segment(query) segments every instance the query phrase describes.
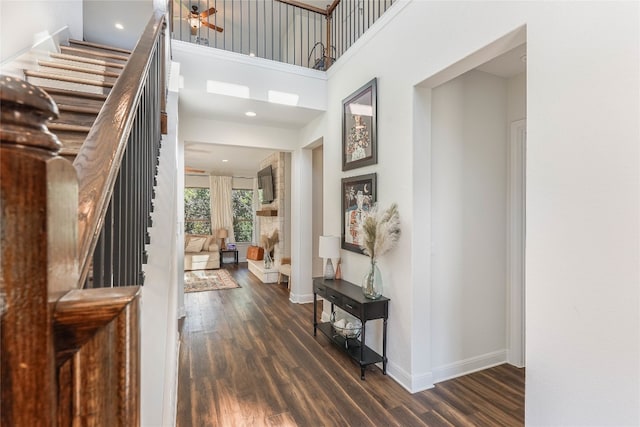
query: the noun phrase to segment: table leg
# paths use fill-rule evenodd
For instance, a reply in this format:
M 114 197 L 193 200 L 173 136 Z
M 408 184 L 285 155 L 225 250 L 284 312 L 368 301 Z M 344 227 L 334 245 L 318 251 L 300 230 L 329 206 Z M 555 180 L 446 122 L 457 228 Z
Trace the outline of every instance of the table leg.
M 389 320 L 385 317 L 383 321 L 383 374 L 386 375 L 387 357 L 386 353 L 387 341 L 387 320 Z
M 313 304 L 313 308 L 314 322 L 313 320 L 314 328 L 314 336 L 316 336 L 317 330 L 317 297 L 316 299 L 317 294 L 314 292 Z
M 362 321 L 361 340 L 360 358 L 359 362 L 361 367 L 361 380 L 365 380 L 365 367 L 363 366 L 364 358 L 364 351 L 366 344 L 365 345 L 366 339 L 365 340 L 366 335 L 366 331 L 365 329 L 366 321 Z

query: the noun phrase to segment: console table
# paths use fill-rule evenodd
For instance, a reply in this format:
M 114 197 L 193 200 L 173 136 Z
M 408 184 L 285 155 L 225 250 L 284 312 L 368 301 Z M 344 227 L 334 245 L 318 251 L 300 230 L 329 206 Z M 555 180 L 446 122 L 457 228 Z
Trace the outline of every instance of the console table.
M 359 363 L 361 370 L 361 379 L 365 380 L 365 368 L 369 365 L 382 362 L 383 372 L 386 376 L 387 357 L 386 352 L 388 309 L 389 298 L 383 297 L 373 300 L 364 297 L 361 287 L 344 280 L 336 279 L 331 280 L 319 277 L 313 279 L 314 305 L 314 337 L 318 329 L 332 341 L 339 346 L 353 359 Z M 360 319 L 362 326 L 360 340 L 346 338 L 338 334 L 329 322 L 317 322 L 317 296 L 327 299 L 331 304 L 331 312 L 336 306 Z M 381 355 L 366 346 L 366 320 L 383 319 L 383 350 Z

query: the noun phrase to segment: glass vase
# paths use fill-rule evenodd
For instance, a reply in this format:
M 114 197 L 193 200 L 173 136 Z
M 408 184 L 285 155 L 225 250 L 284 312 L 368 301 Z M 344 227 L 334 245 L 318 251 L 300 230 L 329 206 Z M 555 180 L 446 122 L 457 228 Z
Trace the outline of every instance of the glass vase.
M 382 277 L 379 269 L 375 261 L 372 261 L 369 269 L 365 275 L 363 279 L 362 286 L 363 293 L 366 298 L 373 299 L 377 299 L 382 296 L 383 288 Z
M 264 263 L 265 269 L 270 269 L 272 268 L 272 264 L 273 262 L 271 257 L 269 253 L 265 253 L 264 259 Z

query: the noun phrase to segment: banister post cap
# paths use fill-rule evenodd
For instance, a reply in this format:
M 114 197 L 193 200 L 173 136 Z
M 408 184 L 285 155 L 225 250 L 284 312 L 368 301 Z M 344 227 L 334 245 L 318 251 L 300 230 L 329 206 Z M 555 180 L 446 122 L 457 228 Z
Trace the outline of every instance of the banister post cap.
M 48 130 L 46 123 L 50 120 L 59 117 L 58 107 L 50 96 L 43 90 L 23 80 L 8 76 L 0 75 L 0 114 L 0 139 L 3 143 L 16 144 L 43 149 L 57 153 L 60 149 L 61 145 L 57 137 Z

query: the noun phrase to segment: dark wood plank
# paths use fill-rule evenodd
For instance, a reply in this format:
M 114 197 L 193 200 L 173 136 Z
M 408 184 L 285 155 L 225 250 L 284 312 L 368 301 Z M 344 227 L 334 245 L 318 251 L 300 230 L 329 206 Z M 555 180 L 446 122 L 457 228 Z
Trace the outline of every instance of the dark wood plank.
M 66 54 L 60 53 L 51 53 L 48 55 L 52 58 L 57 60 L 77 62 L 82 63 L 96 65 L 103 67 L 108 70 L 114 71 L 115 70 L 120 70 L 124 68 L 124 63 L 118 63 L 97 59 L 88 58 L 80 56 Z
M 112 46 L 81 40 L 69 39 L 69 44 L 71 45 L 82 46 L 86 48 L 91 48 L 100 50 L 104 50 L 113 52 L 117 52 L 126 55 L 130 55 L 131 51 L 130 50 Z
M 2 210 L 0 217 L 0 306 L 1 310 L 0 335 L 0 420 L 2 426 L 54 425 L 57 418 L 55 368 L 51 327 L 51 313 L 49 301 L 56 301 L 52 291 L 56 281 L 50 271 L 59 267 L 62 274 L 70 272 L 68 265 L 73 263 L 73 256 L 63 259 L 51 259 L 48 250 L 55 241 L 56 230 L 51 227 L 50 218 L 65 214 L 65 206 L 51 202 L 55 196 L 70 197 L 75 189 L 63 172 L 66 161 L 56 156 L 60 146 L 55 136 L 49 133 L 46 126 L 48 119 L 57 116 L 57 109 L 51 100 L 40 90 L 20 80 L 5 76 L 0 76 L 0 183 L 0 203 Z M 60 251 L 73 253 L 73 234 L 62 235 L 71 242 L 60 246 Z M 68 191 L 60 190 L 68 183 Z
M 489 425 L 520 426 L 524 424 L 524 370 L 504 365 L 438 384 L 432 389 L 412 395 L 374 366 L 368 368 L 366 381 L 361 381 L 358 367 L 351 359 L 320 334 L 313 336 L 312 317 L 312 304 L 299 305 L 289 302 L 286 284 L 261 284 L 242 264 L 225 266 L 239 283 L 242 288 L 185 294 L 186 318 L 180 323 L 181 339 L 177 426 L 258 425 L 295 426 L 316 425 L 339 426 L 472 426 Z
M 61 53 L 68 54 L 85 57 L 92 59 L 106 60 L 126 62 L 129 56 L 127 55 L 117 54 L 97 49 L 82 48 L 69 46 L 60 46 Z

